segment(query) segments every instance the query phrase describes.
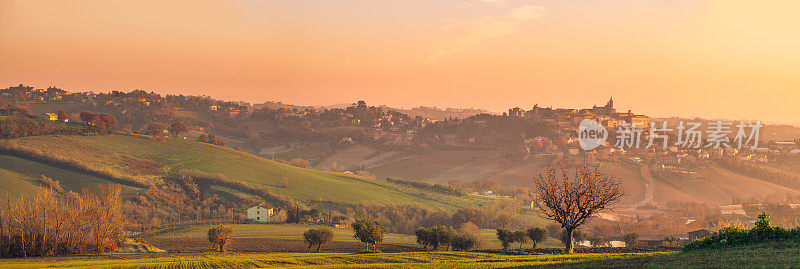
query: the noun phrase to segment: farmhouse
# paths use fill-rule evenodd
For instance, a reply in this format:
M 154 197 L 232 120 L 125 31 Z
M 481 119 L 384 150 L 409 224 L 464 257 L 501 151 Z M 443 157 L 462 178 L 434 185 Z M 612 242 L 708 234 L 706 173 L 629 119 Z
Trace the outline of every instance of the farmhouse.
M 47 120 L 54 121 L 58 120 L 58 115 L 55 113 L 45 113 L 42 115 L 42 119 Z
M 247 210 L 247 220 L 249 221 L 265 223 L 269 221 L 269 217 L 273 214 L 273 208 L 267 208 L 260 206 L 255 206 L 248 209 Z

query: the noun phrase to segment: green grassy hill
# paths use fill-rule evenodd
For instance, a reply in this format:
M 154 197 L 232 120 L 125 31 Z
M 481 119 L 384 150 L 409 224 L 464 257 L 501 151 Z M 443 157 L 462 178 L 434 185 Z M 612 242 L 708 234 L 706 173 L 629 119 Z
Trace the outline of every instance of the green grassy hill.
M 62 188 L 69 191 L 79 192 L 84 188 L 91 188 L 103 184 L 107 184 L 110 182 L 104 179 L 78 172 L 68 170 L 17 157 L 6 155 L 0 155 L 0 186 L 4 187 L 0 194 L 0 206 L 5 206 L 9 200 L 17 199 L 20 195 L 31 196 L 38 188 L 40 179 L 42 175 L 59 180 Z M 122 185 L 123 196 L 133 193 L 137 188 Z
M 165 175 L 195 171 L 221 174 L 230 179 L 244 182 L 253 187 L 307 203 L 359 204 L 365 201 L 388 204 L 418 204 L 432 208 L 451 209 L 488 203 L 487 199 L 470 196 L 447 195 L 368 179 L 348 174 L 327 172 L 290 166 L 236 150 L 195 141 L 169 138 L 155 139 L 143 136 L 114 134 L 101 136 L 85 135 L 49 135 L 0 140 L 0 147 L 10 154 L 36 160 L 40 163 L 49 163 L 94 175 L 90 177 L 83 175 L 77 176 L 66 170 L 48 175 L 52 178 L 60 180 L 62 184 L 85 185 L 82 180 L 89 182 L 106 179 L 134 186 L 144 186 L 161 183 Z M 19 182 L 19 173 L 31 178 L 37 178 L 36 171 L 46 171 L 46 168 L 35 168 L 26 173 L 16 165 L 4 161 L 0 167 L 12 176 L 2 180 Z M 7 156 L 16 162 L 21 161 Z

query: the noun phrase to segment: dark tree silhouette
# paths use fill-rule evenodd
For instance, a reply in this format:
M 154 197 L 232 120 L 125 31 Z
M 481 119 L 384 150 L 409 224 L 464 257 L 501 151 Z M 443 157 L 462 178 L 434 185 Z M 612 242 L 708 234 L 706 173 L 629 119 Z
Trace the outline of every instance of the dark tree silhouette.
M 547 239 L 548 235 L 548 231 L 546 229 L 536 227 L 538 228 L 531 228 L 526 231 L 527 232 L 527 236 L 531 239 L 533 245 L 533 249 L 536 249 L 537 244 L 543 242 Z
M 558 222 L 565 231 L 565 244 L 567 253 L 573 253 L 573 231 L 587 222 L 592 215 L 619 201 L 624 194 L 619 179 L 600 171 L 599 165 L 585 163 L 575 167 L 574 175 L 570 176 L 570 169 L 561 163 L 557 167 L 552 164 L 548 166 L 547 175 L 539 174 L 534 179 L 535 186 L 531 193 L 537 197 L 536 206 L 547 218 Z

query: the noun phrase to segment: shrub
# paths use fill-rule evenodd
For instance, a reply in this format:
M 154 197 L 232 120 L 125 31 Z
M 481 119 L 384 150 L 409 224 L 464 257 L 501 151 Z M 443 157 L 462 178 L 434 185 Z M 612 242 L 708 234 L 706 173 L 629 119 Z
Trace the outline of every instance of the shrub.
M 290 165 L 302 168 L 308 168 L 310 165 L 310 163 L 306 160 L 298 158 L 294 158 L 296 159 L 292 159 L 289 163 Z
M 800 228 L 789 230 L 779 227 L 770 225 L 769 216 L 765 212 L 759 215 L 759 220 L 755 223 L 755 227 L 749 230 L 745 230 L 737 227 L 730 227 L 722 228 L 711 236 L 692 242 L 684 247 L 684 251 L 690 251 L 700 249 L 721 248 L 753 244 L 773 242 L 784 242 L 789 241 L 796 242 L 800 242 Z

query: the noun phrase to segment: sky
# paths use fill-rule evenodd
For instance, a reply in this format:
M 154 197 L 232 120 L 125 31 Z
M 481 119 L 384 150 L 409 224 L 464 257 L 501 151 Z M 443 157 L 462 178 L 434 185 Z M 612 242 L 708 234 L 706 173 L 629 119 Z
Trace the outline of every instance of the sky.
M 240 0 L 218 1 L 156 1 L 80 0 L 68 1 L 0 0 L 0 87 L 22 84 L 43 88 L 53 85 L 69 91 L 147 90 L 165 94 L 209 95 L 216 98 L 254 102 L 275 101 L 301 105 L 330 105 L 365 100 L 369 104 L 409 108 L 419 106 L 482 108 L 499 112 L 517 106 L 528 109 L 534 105 L 577 108 L 603 104 L 613 95 L 617 109 L 652 115 L 756 120 L 798 124 L 800 89 L 800 37 L 798 33 L 800 1 L 680 0 L 611 0 L 605 1 L 551 0 L 352 0 L 276 1 Z

